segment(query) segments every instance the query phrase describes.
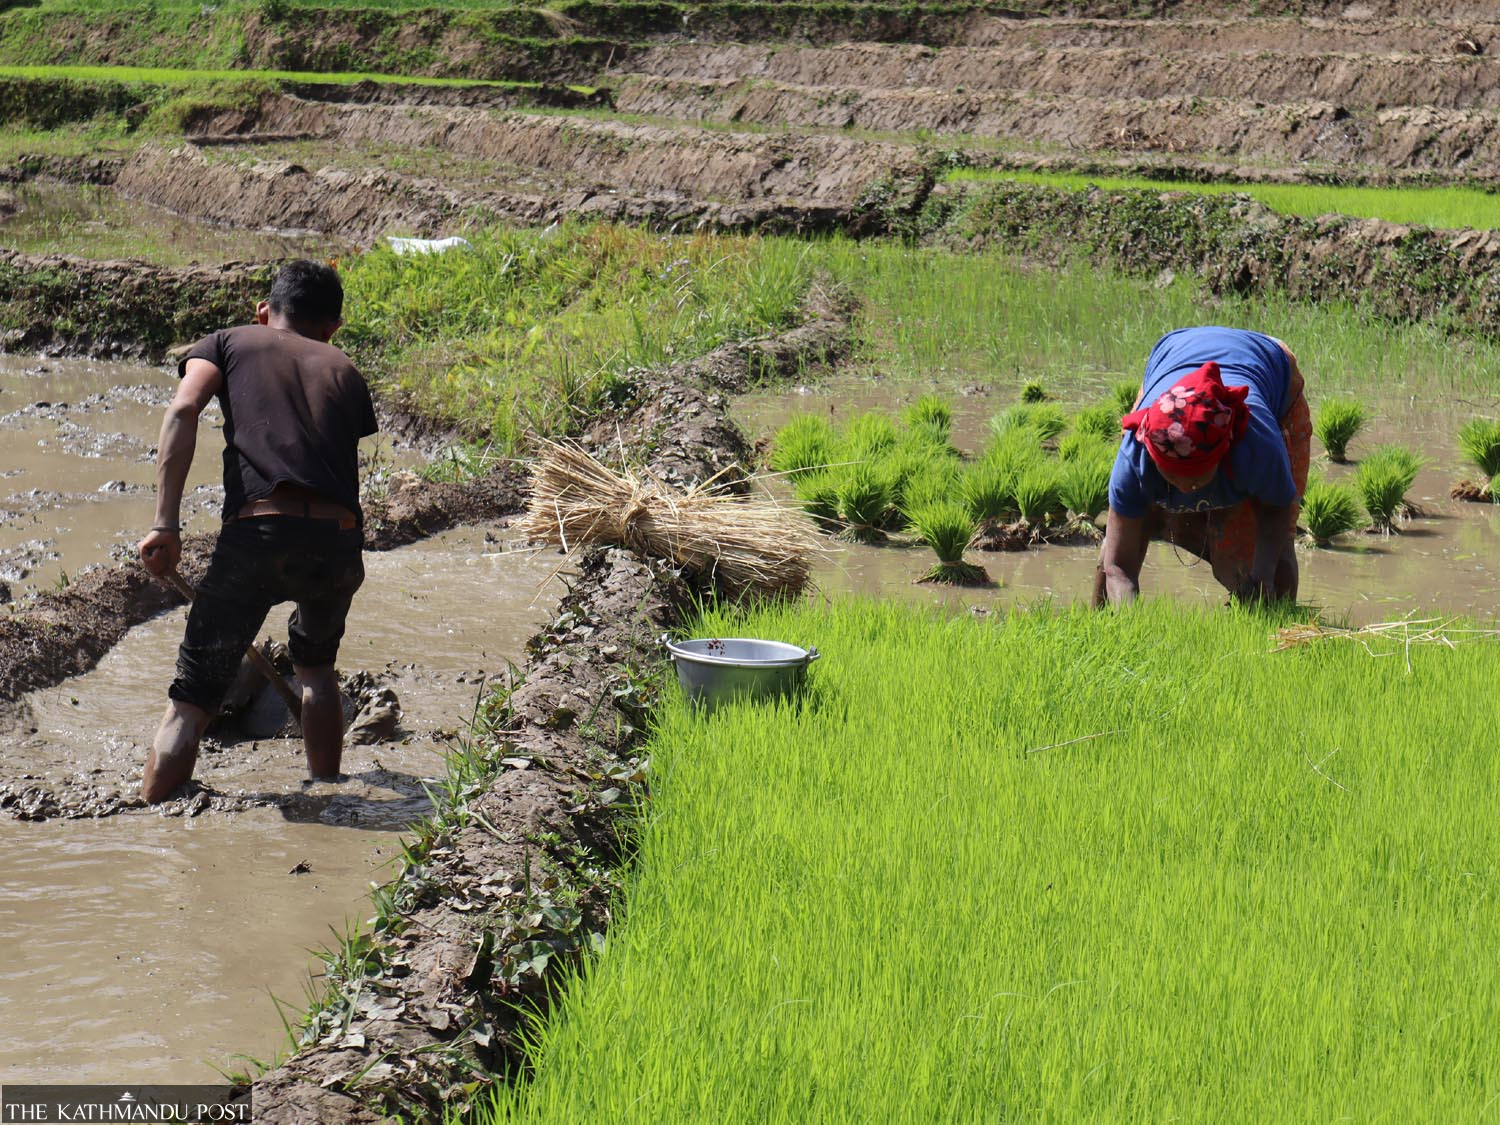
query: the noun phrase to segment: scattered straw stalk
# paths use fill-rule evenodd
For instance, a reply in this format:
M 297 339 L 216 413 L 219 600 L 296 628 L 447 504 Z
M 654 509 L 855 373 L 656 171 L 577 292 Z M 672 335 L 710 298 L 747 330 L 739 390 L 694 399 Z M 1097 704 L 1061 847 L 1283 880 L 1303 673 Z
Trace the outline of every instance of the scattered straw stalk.
M 577 446 L 547 443 L 534 469 L 532 497 L 526 516 L 516 525 L 517 534 L 571 551 L 587 545 L 621 545 L 640 554 L 664 558 L 689 570 L 715 578 L 734 597 L 751 591 L 773 596 L 795 595 L 808 584 L 814 554 L 824 549 L 803 517 L 772 500 L 744 499 L 711 480 L 683 492 L 648 474 L 616 474 Z

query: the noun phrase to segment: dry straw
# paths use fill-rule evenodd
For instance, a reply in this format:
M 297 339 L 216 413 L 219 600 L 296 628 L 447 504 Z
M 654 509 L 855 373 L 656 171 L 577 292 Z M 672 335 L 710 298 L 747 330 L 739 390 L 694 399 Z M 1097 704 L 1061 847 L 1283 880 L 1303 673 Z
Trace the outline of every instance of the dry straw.
M 804 517 L 770 499 L 748 499 L 730 492 L 717 476 L 684 492 L 647 473 L 618 475 L 578 446 L 547 442 L 534 468 L 532 498 L 526 515 L 514 529 L 522 536 L 571 550 L 590 545 L 619 545 L 641 554 L 664 558 L 689 570 L 712 577 L 733 597 L 752 592 L 773 596 L 795 595 L 808 584 L 814 554 L 825 550 Z

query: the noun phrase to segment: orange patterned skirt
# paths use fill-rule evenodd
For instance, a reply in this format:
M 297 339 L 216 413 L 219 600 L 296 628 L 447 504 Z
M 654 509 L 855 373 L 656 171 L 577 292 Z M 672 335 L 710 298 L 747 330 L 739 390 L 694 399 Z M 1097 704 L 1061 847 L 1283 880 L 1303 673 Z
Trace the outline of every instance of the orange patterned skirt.
M 1155 508 L 1146 519 L 1149 538 L 1165 540 L 1210 562 L 1216 580 L 1233 594 L 1248 584 L 1254 556 L 1260 502 L 1252 498 L 1229 508 L 1214 511 L 1173 513 Z M 1295 357 L 1287 350 L 1291 370 L 1290 393 L 1291 402 L 1280 420 L 1299 501 L 1293 505 L 1285 532 L 1284 556 L 1292 555 L 1301 498 L 1306 489 L 1310 462 L 1312 422 L 1304 391 L 1304 381 Z

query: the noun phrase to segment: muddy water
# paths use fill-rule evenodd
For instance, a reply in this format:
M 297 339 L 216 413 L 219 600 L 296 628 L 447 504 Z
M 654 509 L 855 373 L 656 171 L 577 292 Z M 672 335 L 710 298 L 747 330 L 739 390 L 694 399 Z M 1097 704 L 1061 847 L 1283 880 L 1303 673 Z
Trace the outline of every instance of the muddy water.
M 101 260 L 116 258 L 143 258 L 161 265 L 218 264 L 229 260 L 259 261 L 301 256 L 325 257 L 339 252 L 343 244 L 331 243 L 327 236 L 224 228 L 189 219 L 152 205 L 122 197 L 111 188 L 37 181 L 5 189 L 6 205 L 0 212 L 0 244 L 30 253 L 63 253 Z
M 58 585 L 81 567 L 120 556 L 151 524 L 154 501 L 155 447 L 162 415 L 177 380 L 170 370 L 131 364 L 0 355 L 0 568 L 0 578 L 17 598 L 30 590 Z M 183 523 L 190 532 L 216 529 L 223 496 L 220 484 L 221 418 L 216 405 L 210 405 L 200 426 L 199 444 L 183 505 Z M 400 465 L 412 457 L 392 450 L 389 440 L 378 438 L 363 447 L 364 455 Z
M 1334 549 L 1299 548 L 1302 602 L 1323 608 L 1331 619 L 1367 623 L 1409 614 L 1461 614 L 1492 618 L 1500 605 L 1500 506 L 1453 501 L 1447 494 L 1454 481 L 1477 474 L 1466 467 L 1456 445 L 1457 428 L 1482 409 L 1471 405 L 1455 411 L 1376 396 L 1369 402 L 1377 417 L 1351 447 L 1351 458 L 1381 443 L 1403 443 L 1429 460 L 1408 496 L 1422 511 L 1389 536 L 1358 533 L 1340 537 Z M 850 547 L 823 562 L 816 578 L 827 596 L 850 592 L 954 605 L 1001 606 L 1050 598 L 1064 604 L 1089 598 L 1097 547 L 1044 546 L 1018 553 L 971 552 L 968 560 L 982 564 L 997 585 L 990 589 L 955 590 L 914 583 L 933 563 L 927 547 Z M 796 412 L 817 411 L 837 423 L 868 410 L 898 411 L 923 393 L 940 393 L 954 406 L 954 443 L 968 452 L 983 446 L 989 418 L 1015 400 L 1015 392 L 974 387 L 967 395 L 945 388 L 871 384 L 867 379 L 835 381 L 789 393 L 745 395 L 735 404 L 735 416 L 754 438 L 768 436 Z M 1212 606 L 1226 597 L 1205 563 L 1160 542 L 1152 546 L 1142 576 L 1142 591 Z M 1320 463 L 1315 455 L 1314 469 L 1337 481 L 1351 475 L 1355 468 Z
M 239 814 L 165 818 L 151 812 L 127 813 L 101 821 L 0 822 L 0 932 L 6 939 L 0 982 L 7 1015 L 0 1023 L 0 1081 L 207 1081 L 239 1051 L 267 1058 L 282 1044 L 274 996 L 300 1007 L 315 962 L 307 952 L 368 915 L 367 883 L 386 879 L 396 831 L 427 809 L 420 784 L 441 778 L 444 743 L 471 713 L 483 681 L 522 659 L 524 642 L 551 613 L 560 590 L 555 557 L 500 552 L 482 531 L 453 532 L 395 552 L 367 555 L 367 582 L 355 602 L 340 668 L 375 672 L 395 689 L 405 713 L 396 739 L 346 751 L 347 783 L 304 785 L 299 742 L 271 739 L 206 748 L 197 777 L 213 791 L 292 799 Z M 0 771 L 105 775 L 135 786 L 180 636 L 183 610 L 134 629 L 92 672 L 25 699 L 0 739 Z M 285 619 L 277 614 L 267 630 L 284 639 Z
M 269 1058 L 283 1036 L 273 996 L 300 1007 L 315 961 L 307 952 L 368 915 L 368 882 L 384 879 L 397 832 L 429 808 L 423 786 L 443 777 L 443 748 L 470 715 L 484 683 L 523 658 L 523 643 L 552 613 L 559 591 L 555 557 L 500 552 L 492 532 L 472 528 L 366 558 L 367 580 L 355 602 L 339 664 L 344 672 L 369 671 L 394 690 L 404 711 L 395 734 L 374 745 L 348 748 L 345 783 L 305 786 L 300 743 L 286 738 L 207 740 L 196 776 L 206 790 L 247 811 L 171 817 L 141 810 L 98 820 L 0 821 L 0 1081 L 211 1081 L 236 1051 Z M 152 445 L 174 380 L 169 372 L 138 366 L 0 356 L 0 568 L 18 596 L 127 549 L 152 516 Z M 91 672 L 0 709 L 0 777 L 32 779 L 55 790 L 79 785 L 134 794 L 186 617 L 180 609 L 133 629 Z M 217 524 L 220 438 L 212 415 L 202 431 L 184 516 L 190 529 L 209 530 Z M 285 640 L 287 607 L 273 612 L 264 632 Z

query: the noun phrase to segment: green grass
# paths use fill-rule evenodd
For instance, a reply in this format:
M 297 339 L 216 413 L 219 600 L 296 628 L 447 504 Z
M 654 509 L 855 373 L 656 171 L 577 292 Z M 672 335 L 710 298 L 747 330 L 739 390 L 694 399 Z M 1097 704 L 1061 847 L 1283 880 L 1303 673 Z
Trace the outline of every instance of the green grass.
M 1149 349 L 1164 332 L 1187 325 L 1216 323 L 1265 331 L 1284 340 L 1297 355 L 1313 398 L 1336 394 L 1423 395 L 1495 387 L 1500 369 L 1500 343 L 1452 334 L 1429 322 L 1394 323 L 1349 305 L 1298 303 L 1275 294 L 1250 298 L 1210 296 L 1184 276 L 1164 286 L 1102 270 L 1086 261 L 1041 269 L 995 249 L 959 255 L 946 248 L 913 248 L 892 242 L 856 243 L 836 240 L 815 244 L 809 256 L 864 301 L 856 320 L 857 356 L 888 381 L 935 385 L 940 389 L 979 383 L 1020 391 L 1028 381 L 1043 382 L 1059 402 L 1098 402 L 1118 383 L 1133 399 Z
M 703 235 L 665 236 L 630 226 L 570 224 L 548 231 L 493 230 L 471 235 L 472 251 L 402 258 L 382 249 L 345 262 L 346 324 L 338 339 L 383 387 L 429 415 L 457 422 L 504 453 L 514 451 L 528 430 L 568 434 L 613 396 L 628 394 L 631 371 L 656 368 L 708 351 L 726 340 L 775 331 L 793 322 L 809 279 L 803 250 L 792 241 Z
M 1500 821 L 1489 812 L 1500 775 L 1495 643 L 1459 646 L 1333 643 L 1271 654 L 1272 617 L 1249 611 L 1194 613 L 1151 602 L 1124 613 L 1038 613 L 982 622 L 863 603 L 710 619 L 695 635 L 760 635 L 820 648 L 805 706 L 733 705 L 702 719 L 669 704 L 650 745 L 654 788 L 624 906 L 601 956 L 568 989 L 554 1019 L 536 1030 L 535 1078 L 495 1090 L 494 1121 L 1146 1121 L 1479 1120 L 1500 1092 L 1492 1039 L 1500 1014 L 1500 914 L 1492 908 L 1500 867 Z
M 1286 214 L 1313 217 L 1331 213 L 1446 229 L 1466 228 L 1500 229 L 1500 194 L 1474 189 L 1450 187 L 1412 188 L 1342 187 L 1311 184 L 1234 183 L 1200 183 L 1064 173 L 958 169 L 947 176 L 952 181 L 1016 181 L 1078 190 L 1093 185 L 1105 190 L 1143 189 L 1161 191 L 1181 191 L 1213 195 L 1235 193 L 1247 194 L 1273 209 Z

